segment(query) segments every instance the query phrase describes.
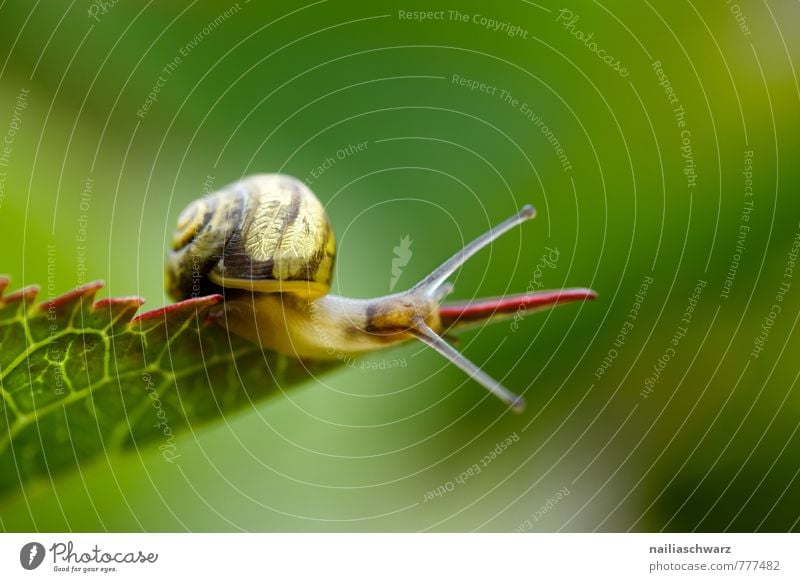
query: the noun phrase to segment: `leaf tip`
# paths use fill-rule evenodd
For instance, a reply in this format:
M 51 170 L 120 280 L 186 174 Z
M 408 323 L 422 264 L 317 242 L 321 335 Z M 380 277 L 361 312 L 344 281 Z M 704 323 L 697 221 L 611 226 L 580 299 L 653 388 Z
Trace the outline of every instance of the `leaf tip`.
M 93 312 L 103 312 L 108 313 L 111 319 L 123 323 L 129 323 L 134 315 L 145 302 L 145 298 L 138 296 L 126 296 L 124 297 L 118 297 L 106 298 L 96 301 L 92 306 Z
M 134 305 L 138 308 L 145 303 L 145 299 L 140 296 L 125 296 L 121 297 L 104 298 L 95 302 L 94 307 L 98 309 L 112 309 L 118 306 L 122 306 L 126 307 Z
M 45 312 L 53 310 L 68 310 L 73 308 L 81 302 L 85 302 L 91 305 L 95 296 L 100 289 L 104 287 L 105 282 L 101 280 L 97 280 L 83 285 L 52 299 L 40 303 L 36 308 L 41 312 Z
M 40 290 L 39 285 L 32 285 L 18 290 L 2 298 L 2 303 L 7 304 L 17 302 L 30 303 L 36 298 Z
M 191 298 L 150 311 L 140 314 L 131 321 L 132 324 L 137 324 L 170 320 L 177 321 L 183 321 L 196 316 L 202 313 L 212 306 L 217 304 L 223 301 L 223 296 L 217 294 L 207 296 Z

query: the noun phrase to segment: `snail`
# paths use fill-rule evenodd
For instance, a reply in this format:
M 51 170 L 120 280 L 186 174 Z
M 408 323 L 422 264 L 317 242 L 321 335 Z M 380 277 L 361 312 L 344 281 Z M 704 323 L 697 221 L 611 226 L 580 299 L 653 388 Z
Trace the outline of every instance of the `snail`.
M 525 401 L 471 362 L 442 337 L 452 329 L 573 300 L 595 298 L 593 290 L 582 288 L 535 292 L 469 302 L 441 303 L 454 287 L 446 280 L 473 255 L 506 232 L 536 215 L 530 204 L 474 240 L 408 290 L 370 299 L 352 299 L 329 294 L 334 262 L 334 234 L 324 206 L 303 182 L 285 174 L 259 174 L 240 180 L 191 203 L 179 216 L 166 269 L 167 292 L 177 300 L 219 292 L 226 297 L 212 317 L 229 331 L 257 343 L 267 349 L 302 359 L 339 359 L 391 346 L 415 338 L 434 349 L 515 410 L 521 411 Z

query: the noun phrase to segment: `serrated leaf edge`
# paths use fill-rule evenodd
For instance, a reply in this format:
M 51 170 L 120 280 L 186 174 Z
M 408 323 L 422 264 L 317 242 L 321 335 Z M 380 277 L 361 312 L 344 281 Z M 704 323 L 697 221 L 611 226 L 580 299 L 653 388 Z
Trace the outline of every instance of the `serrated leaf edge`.
M 183 328 L 192 319 L 207 316 L 208 309 L 224 300 L 220 294 L 191 298 L 136 315 L 135 314 L 145 301 L 141 296 L 107 298 L 95 301 L 95 294 L 106 285 L 103 280 L 93 281 L 54 298 L 29 307 L 34 302 L 40 291 L 38 286 L 25 287 L 7 295 L 3 295 L 10 283 L 10 278 L 0 275 L 0 308 L 16 303 L 22 303 L 25 307 L 24 318 L 28 320 L 46 317 L 52 309 L 71 310 L 74 314 L 79 312 L 83 315 L 83 306 L 88 310 L 88 315 L 102 311 L 110 311 L 111 316 L 108 323 L 99 333 L 105 343 L 110 339 L 102 333 L 119 324 L 125 324 L 125 331 L 140 333 L 171 323 L 178 324 Z M 29 325 L 24 325 L 27 338 L 26 349 L 4 369 L 0 369 L 0 393 L 7 407 L 14 413 L 16 419 L 5 435 L 0 435 L 0 452 L 4 449 L 18 433 L 37 419 L 39 415 L 82 399 L 94 390 L 93 386 L 78 391 L 70 389 L 71 394 L 65 398 L 43 406 L 30 413 L 20 412 L 10 394 L 3 389 L 3 381 L 7 374 L 25 361 L 32 353 L 53 341 L 54 336 L 37 342 L 31 337 Z M 74 325 L 71 319 L 69 326 L 60 330 L 58 335 L 79 332 L 86 333 L 86 328 Z M 107 344 L 105 353 L 110 355 L 111 351 Z M 180 336 L 182 329 L 173 335 Z M 169 348 L 169 339 L 164 350 Z

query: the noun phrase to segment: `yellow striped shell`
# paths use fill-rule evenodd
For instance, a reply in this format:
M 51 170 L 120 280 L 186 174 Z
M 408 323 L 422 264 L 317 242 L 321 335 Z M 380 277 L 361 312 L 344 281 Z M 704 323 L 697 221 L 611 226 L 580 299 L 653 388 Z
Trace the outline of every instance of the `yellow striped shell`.
M 328 294 L 333 267 L 335 245 L 333 232 L 325 209 L 310 189 L 296 178 L 279 174 L 261 174 L 245 178 L 191 203 L 179 217 L 166 270 L 167 290 L 174 299 L 182 299 L 221 290 L 214 287 L 241 289 L 263 293 L 285 292 L 311 300 Z

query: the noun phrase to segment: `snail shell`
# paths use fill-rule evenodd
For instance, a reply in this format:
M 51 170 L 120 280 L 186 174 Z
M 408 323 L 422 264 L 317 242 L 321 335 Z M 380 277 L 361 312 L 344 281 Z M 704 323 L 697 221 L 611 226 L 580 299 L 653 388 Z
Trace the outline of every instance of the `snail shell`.
M 279 174 L 261 174 L 245 178 L 191 203 L 180 215 L 166 269 L 167 291 L 174 298 L 183 299 L 231 288 L 266 293 L 285 292 L 310 300 L 323 296 L 329 292 L 335 252 L 334 234 L 327 214 L 322 204 L 308 187 L 296 178 Z

